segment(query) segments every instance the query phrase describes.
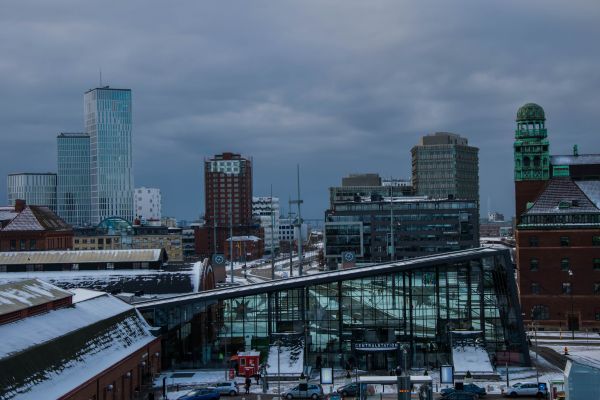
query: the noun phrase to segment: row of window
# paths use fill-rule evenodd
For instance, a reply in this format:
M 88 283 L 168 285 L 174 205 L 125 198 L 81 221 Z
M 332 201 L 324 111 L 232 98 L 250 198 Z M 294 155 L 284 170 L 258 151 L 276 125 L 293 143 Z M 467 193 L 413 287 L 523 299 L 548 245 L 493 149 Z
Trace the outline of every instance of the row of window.
M 548 306 L 546 305 L 535 305 L 532 309 L 532 313 L 531 318 L 535 320 L 549 320 L 550 318 L 550 311 Z M 600 309 L 596 309 L 594 312 L 594 318 L 596 321 L 600 321 Z
M 564 294 L 571 294 L 573 289 L 573 286 L 571 282 L 563 282 L 561 285 L 561 293 Z M 531 284 L 531 293 L 534 294 L 541 294 L 541 287 L 539 283 L 534 282 L 532 283 Z M 600 295 L 600 282 L 595 282 L 592 287 L 594 296 L 595 295 Z
M 560 267 L 561 271 L 569 271 L 571 267 L 570 259 L 566 257 L 560 260 Z M 539 271 L 540 266 L 539 265 L 539 259 L 535 258 L 530 258 L 530 271 Z M 592 258 L 592 268 L 596 271 L 600 271 L 600 258 Z
M 569 236 L 562 236 L 559 238 L 559 242 L 558 244 L 562 247 L 566 247 L 570 246 L 570 240 Z M 529 246 L 532 247 L 539 247 L 539 238 L 536 236 L 530 236 L 529 239 Z M 592 239 L 592 246 L 600 246 L 600 236 L 593 236 Z

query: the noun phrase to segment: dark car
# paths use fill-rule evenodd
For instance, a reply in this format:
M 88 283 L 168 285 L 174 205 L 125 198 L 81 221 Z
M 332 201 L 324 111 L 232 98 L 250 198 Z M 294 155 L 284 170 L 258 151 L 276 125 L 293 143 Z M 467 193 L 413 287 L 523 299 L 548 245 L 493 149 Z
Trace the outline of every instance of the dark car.
M 465 391 L 458 391 L 456 390 L 452 392 L 442 396 L 442 399 L 447 400 L 476 400 L 478 399 L 478 395 L 474 393 Z
M 207 387 L 203 388 L 195 389 L 178 398 L 178 400 L 219 400 L 220 396 L 219 392 L 214 388 Z
M 464 384 L 463 387 L 462 391 L 476 394 L 478 397 L 482 397 L 486 395 L 486 390 L 483 388 L 471 383 L 467 383 L 469 384 Z M 447 389 L 442 389 L 441 392 L 442 398 L 445 398 L 446 395 L 452 393 L 456 391 L 456 389 L 452 388 L 445 388 Z
M 338 388 L 337 391 L 340 394 L 344 397 L 356 397 L 358 394 L 358 385 L 355 383 L 351 383 L 345 385 Z

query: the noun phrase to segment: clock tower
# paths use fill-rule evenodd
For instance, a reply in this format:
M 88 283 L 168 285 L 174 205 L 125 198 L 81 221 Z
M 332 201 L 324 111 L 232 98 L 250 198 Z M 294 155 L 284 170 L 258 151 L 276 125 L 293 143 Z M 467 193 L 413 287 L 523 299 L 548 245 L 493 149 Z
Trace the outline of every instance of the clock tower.
M 541 192 L 550 177 L 550 168 L 549 145 L 545 123 L 545 114 L 542 107 L 534 103 L 526 103 L 517 112 L 514 148 L 514 170 L 517 224 L 519 222 L 521 214 L 527 210 L 528 204 L 533 202 Z

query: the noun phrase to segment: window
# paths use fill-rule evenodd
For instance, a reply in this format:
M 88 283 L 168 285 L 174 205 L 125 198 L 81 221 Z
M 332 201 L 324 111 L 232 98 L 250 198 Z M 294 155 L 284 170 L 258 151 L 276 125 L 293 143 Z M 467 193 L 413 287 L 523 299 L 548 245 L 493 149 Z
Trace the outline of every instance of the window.
M 19 241 L 19 250 L 24 251 L 22 250 L 26 250 L 26 240 L 22 239 L 20 240 Z
M 594 258 L 593 261 L 593 269 L 596 270 L 600 270 L 600 258 Z
M 530 271 L 538 271 L 539 267 L 539 260 L 536 258 L 531 258 L 530 261 Z
M 538 247 L 539 243 L 538 241 L 538 237 L 536 236 L 530 236 L 529 239 L 529 243 L 530 247 Z
M 531 318 L 534 320 L 546 320 L 550 318 L 549 307 L 545 305 L 535 305 L 532 309 L 532 314 Z
M 600 246 L 600 236 L 593 236 L 592 239 L 592 245 L 595 246 Z
M 562 294 L 571 294 L 572 292 L 572 286 L 570 282 L 563 282 L 562 285 Z
M 567 271 L 570 269 L 570 265 L 569 258 L 562 258 L 560 265 L 561 267 L 561 271 Z
M 595 319 L 596 321 L 600 321 L 600 310 L 598 309 L 596 310 L 595 311 Z
M 593 293 L 596 295 L 600 295 L 600 284 L 599 282 L 595 282 L 597 283 L 594 283 L 593 289 Z
M 540 286 L 539 284 L 534 282 L 534 283 L 531 284 L 531 293 L 534 294 L 540 294 Z
M 36 250 L 36 241 L 35 239 L 31 239 L 30 242 L 30 250 Z
M 11 251 L 15 251 L 16 249 L 16 240 L 10 240 L 10 249 Z
M 560 236 L 560 246 L 563 247 L 568 247 L 570 244 L 569 239 L 570 238 L 566 236 L 562 236 L 561 238 Z

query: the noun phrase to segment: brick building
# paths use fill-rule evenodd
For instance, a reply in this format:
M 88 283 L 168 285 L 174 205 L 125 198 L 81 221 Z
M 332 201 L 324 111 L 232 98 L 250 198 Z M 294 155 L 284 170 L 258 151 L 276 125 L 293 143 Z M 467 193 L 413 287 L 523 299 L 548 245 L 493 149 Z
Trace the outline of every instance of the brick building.
M 545 112 L 539 105 L 529 103 L 520 108 L 517 114 L 517 125 L 515 145 L 515 191 L 517 226 L 516 233 L 518 280 L 521 303 L 525 321 L 547 329 L 577 330 L 584 329 L 600 330 L 600 155 L 579 155 L 575 145 L 573 155 L 550 156 L 545 123 Z
M 0 350 L 0 399 L 24 398 L 65 399 L 122 399 L 141 398 L 151 391 L 152 376 L 160 370 L 161 341 L 151 333 L 151 328 L 134 308 L 108 294 L 86 290 L 67 291 L 39 280 L 28 280 L 0 285 L 0 303 L 0 335 L 3 339 Z
M 16 200 L 15 206 L 0 207 L 0 251 L 27 251 L 50 250 L 60 250 L 73 249 L 73 229 L 47 207 L 41 206 L 27 205 L 24 200 Z
M 226 240 L 231 236 L 240 236 L 251 235 L 264 237 L 259 223 L 253 220 L 252 213 L 252 160 L 235 153 L 225 152 L 204 161 L 205 191 L 205 225 L 197 229 L 195 233 L 196 243 L 196 253 L 202 257 L 209 257 L 214 253 L 224 253 Z

